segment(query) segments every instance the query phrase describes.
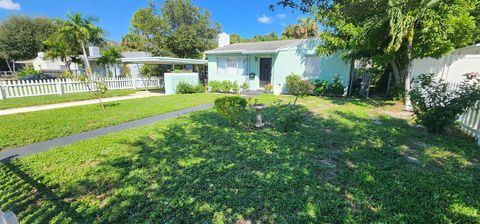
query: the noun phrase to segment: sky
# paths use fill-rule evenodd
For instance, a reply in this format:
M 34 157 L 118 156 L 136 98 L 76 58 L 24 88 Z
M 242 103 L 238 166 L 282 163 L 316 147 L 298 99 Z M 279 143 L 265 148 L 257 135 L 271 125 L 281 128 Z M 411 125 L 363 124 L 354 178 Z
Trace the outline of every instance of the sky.
M 131 18 L 136 10 L 148 6 L 148 0 L 0 0 L 0 18 L 5 18 L 12 15 L 45 16 L 59 18 L 65 18 L 68 13 L 78 12 L 90 16 L 96 16 L 99 20 L 98 25 L 107 31 L 107 39 L 116 41 L 120 41 L 123 35 L 128 33 Z M 266 34 L 272 32 L 276 32 L 279 36 L 286 25 L 294 23 L 301 17 L 307 16 L 300 12 L 289 9 L 284 9 L 280 7 L 276 7 L 274 12 L 269 9 L 269 5 L 276 0 L 192 0 L 194 4 L 208 10 L 212 15 L 212 21 L 220 23 L 223 31 L 229 34 L 236 33 L 248 38 L 258 34 Z M 161 4 L 164 0 L 157 0 Z

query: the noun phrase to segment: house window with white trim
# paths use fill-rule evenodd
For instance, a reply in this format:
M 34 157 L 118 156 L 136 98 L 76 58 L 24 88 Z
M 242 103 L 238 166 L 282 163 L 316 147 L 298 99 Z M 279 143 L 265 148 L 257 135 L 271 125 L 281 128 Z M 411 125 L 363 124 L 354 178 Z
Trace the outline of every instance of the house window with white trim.
M 246 57 L 224 57 L 220 58 L 217 58 L 217 73 L 220 75 L 246 75 L 247 71 L 246 66 L 247 68 L 247 62 Z
M 320 57 L 319 57 L 315 55 L 306 55 L 305 58 L 305 70 L 304 77 L 308 77 L 317 78 L 320 76 L 321 69 L 320 64 Z

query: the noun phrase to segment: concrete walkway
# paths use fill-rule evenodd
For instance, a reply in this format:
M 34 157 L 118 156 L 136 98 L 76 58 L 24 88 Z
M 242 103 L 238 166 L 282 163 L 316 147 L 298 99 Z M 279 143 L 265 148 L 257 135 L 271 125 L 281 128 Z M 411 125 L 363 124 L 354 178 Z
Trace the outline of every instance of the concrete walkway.
M 154 116 L 121 124 L 89 131 L 71 135 L 69 136 L 54 139 L 39 143 L 32 144 L 21 147 L 11 149 L 3 151 L 0 151 L 0 162 L 6 160 L 13 158 L 22 157 L 38 153 L 47 151 L 52 148 L 71 144 L 81 140 L 92 138 L 104 135 L 111 133 L 125 130 L 151 124 L 160 121 L 167 119 L 175 118 L 188 113 L 209 109 L 213 107 L 213 103 L 211 103 L 181 110 L 159 115 Z
M 29 112 L 55 109 L 69 107 L 86 105 L 97 104 L 100 102 L 96 99 L 91 99 L 93 100 L 88 100 L 68 102 L 55 104 L 40 105 L 36 106 L 18 108 L 14 108 L 10 109 L 0 110 L 0 116 L 4 115 L 8 115 L 12 114 Z M 142 98 L 154 96 L 163 96 L 164 94 L 152 92 L 140 92 L 125 96 L 114 97 L 106 98 L 102 99 L 102 102 L 110 102 L 126 100 Z

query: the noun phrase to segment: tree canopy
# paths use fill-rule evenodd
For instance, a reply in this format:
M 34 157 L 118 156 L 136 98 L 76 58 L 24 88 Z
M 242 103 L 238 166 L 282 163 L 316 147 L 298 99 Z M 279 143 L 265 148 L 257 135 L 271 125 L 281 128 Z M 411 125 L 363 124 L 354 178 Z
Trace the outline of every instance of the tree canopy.
M 52 33 L 56 30 L 56 25 L 51 19 L 40 17 L 33 18 L 25 16 L 15 16 L 15 15 L 7 18 L 0 22 L 0 57 L 8 61 L 11 60 L 20 60 L 31 59 L 37 56 L 38 52 L 45 50 L 45 46 L 43 43 L 48 37 Z
M 231 44 L 237 43 L 252 42 L 271 41 L 279 40 L 280 39 L 275 32 L 271 32 L 264 35 L 256 35 L 251 38 L 244 38 L 242 37 L 238 34 L 231 34 L 230 37 Z
M 206 10 L 195 5 L 189 0 L 166 0 L 158 11 L 155 2 L 150 2 L 150 6 L 136 11 L 131 21 L 130 33 L 125 36 L 122 40 L 122 46 L 127 47 L 131 49 L 149 51 L 155 55 L 164 56 L 171 56 L 197 58 L 201 57 L 203 51 L 216 47 L 216 39 L 217 35 L 220 31 L 220 25 L 212 23 L 210 13 Z
M 298 20 L 298 24 L 293 24 L 286 26 L 282 34 L 282 39 L 298 39 L 305 38 L 318 37 L 319 35 L 319 28 L 315 20 L 309 17 L 305 17 L 307 18 L 301 18 Z

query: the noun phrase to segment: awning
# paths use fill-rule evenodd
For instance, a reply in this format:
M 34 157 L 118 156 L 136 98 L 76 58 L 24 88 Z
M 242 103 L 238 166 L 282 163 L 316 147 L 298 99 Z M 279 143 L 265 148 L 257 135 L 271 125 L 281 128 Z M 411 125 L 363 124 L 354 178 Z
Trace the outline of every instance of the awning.
M 122 63 L 129 64 L 166 64 L 173 65 L 171 64 L 178 65 L 207 65 L 209 61 L 205 60 L 195 59 L 183 58 L 161 57 L 136 57 L 134 58 L 123 58 L 121 59 Z
M 15 63 L 20 64 L 33 64 L 34 59 L 28 59 L 30 60 L 15 61 Z

